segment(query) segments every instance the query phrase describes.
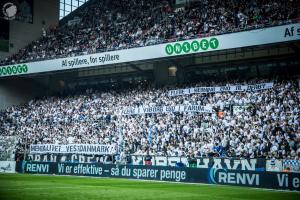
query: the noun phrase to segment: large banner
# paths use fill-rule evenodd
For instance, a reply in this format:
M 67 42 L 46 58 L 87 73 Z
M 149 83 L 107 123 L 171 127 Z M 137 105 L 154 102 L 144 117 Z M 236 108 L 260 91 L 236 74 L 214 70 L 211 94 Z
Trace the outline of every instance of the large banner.
M 202 169 L 182 167 L 173 167 L 126 165 L 105 165 L 98 163 L 86 164 L 88 163 L 56 163 L 34 162 L 18 162 L 17 169 L 18 172 L 37 174 L 75 175 L 76 176 L 87 176 L 104 177 L 121 178 L 140 179 L 179 182 L 202 183 L 232 185 L 253 187 L 258 188 L 267 188 L 289 190 L 300 190 L 300 179 L 299 174 L 293 173 L 284 173 L 255 171 L 247 171 L 211 168 L 209 169 Z
M 66 154 L 71 153 L 82 154 L 101 155 L 110 154 L 114 154 L 118 151 L 116 151 L 116 147 L 114 145 L 110 145 L 90 144 L 70 144 L 66 145 L 46 144 L 31 144 L 30 147 L 30 153 L 33 154 L 38 154 L 55 153 L 59 153 Z
M 198 94 L 207 93 L 226 92 L 236 92 L 253 91 L 257 91 L 264 90 L 268 89 L 273 88 L 274 83 L 272 82 L 268 82 L 270 83 L 263 83 L 251 85 L 234 85 L 226 86 L 206 87 L 199 87 L 182 89 L 174 90 L 170 90 L 168 94 L 170 96 L 177 96 L 181 95 Z
M 149 106 L 133 107 L 129 107 L 121 108 L 120 113 L 122 115 L 134 115 L 145 114 L 164 113 L 183 112 L 188 112 L 207 113 L 212 113 L 212 108 L 211 106 L 193 105 L 176 105 L 174 106 Z
M 211 168 L 220 169 L 240 170 L 245 171 L 265 171 L 268 166 L 265 159 L 261 159 L 255 158 L 251 159 L 231 158 L 215 158 L 196 158 L 196 166 L 194 167 L 205 169 Z M 90 155 L 68 154 L 28 154 L 27 160 L 38 162 L 60 162 L 79 163 L 77 162 L 84 163 L 105 163 L 106 159 L 105 155 Z M 185 166 L 189 166 L 188 159 L 185 157 L 176 157 L 156 156 L 152 156 L 151 163 L 156 166 L 170 166 L 175 167 L 177 163 L 181 163 Z M 145 155 L 131 155 L 132 165 L 145 165 Z M 113 157 L 113 164 L 115 161 L 115 157 Z
M 63 70 L 68 70 L 77 68 L 81 68 L 114 64 L 138 61 L 148 60 L 169 57 L 213 51 L 237 48 L 275 43 L 299 40 L 300 38 L 300 23 L 293 24 L 242 32 L 195 39 L 177 42 L 163 44 L 137 48 L 92 54 L 80 56 L 57 59 L 36 62 L 24 63 L 19 63 L 14 65 L 4 66 L 0 66 L 0 76 L 10 76 L 45 72 Z
M 205 169 L 211 168 L 220 169 L 230 169 L 246 171 L 265 171 L 266 164 L 266 160 L 265 159 L 255 158 L 251 159 L 235 158 L 218 158 L 213 157 L 209 158 L 195 158 L 196 162 L 196 163 L 195 167 Z M 189 166 L 188 159 L 185 157 L 173 157 L 157 156 L 153 156 L 151 161 L 153 165 L 160 166 L 176 166 L 176 163 L 180 162 L 185 166 Z M 146 164 L 142 161 L 144 161 L 145 156 L 135 155 L 132 156 L 133 164 L 135 165 Z

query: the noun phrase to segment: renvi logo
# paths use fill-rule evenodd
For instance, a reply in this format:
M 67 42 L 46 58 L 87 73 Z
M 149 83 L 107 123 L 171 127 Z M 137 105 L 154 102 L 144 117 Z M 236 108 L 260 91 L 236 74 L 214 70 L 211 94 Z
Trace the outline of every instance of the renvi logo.
M 22 64 L 24 65 L 10 66 L 0 67 L 0 76 L 11 75 L 21 74 L 29 72 L 28 71 L 28 66 L 26 64 Z
M 208 179 L 209 183 L 218 184 L 231 184 L 238 185 L 259 186 L 260 184 L 260 178 L 259 174 L 256 174 L 252 172 L 246 173 L 248 172 L 238 171 L 229 171 L 226 169 L 219 169 L 211 168 L 209 171 L 208 175 Z
M 193 52 L 197 52 L 201 50 L 205 51 L 209 49 L 209 48 L 213 49 L 217 49 L 219 46 L 219 42 L 217 38 L 212 38 L 209 40 L 205 39 L 199 40 L 201 41 L 195 40 L 191 42 L 184 42 L 181 44 L 182 43 L 168 44 L 166 45 L 165 50 L 166 54 L 170 55 L 175 54 L 181 54 Z
M 49 164 L 33 163 L 26 163 L 25 166 L 25 172 L 40 173 L 49 173 Z

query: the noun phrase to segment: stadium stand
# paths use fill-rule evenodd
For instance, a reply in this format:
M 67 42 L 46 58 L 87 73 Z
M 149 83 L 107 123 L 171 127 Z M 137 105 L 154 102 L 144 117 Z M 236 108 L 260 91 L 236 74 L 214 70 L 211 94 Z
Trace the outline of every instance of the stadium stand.
M 273 79 L 274 84 L 272 88 L 258 91 L 228 92 L 201 94 L 194 94 L 175 96 L 168 96 L 169 88 L 160 88 L 156 89 L 141 83 L 132 89 L 123 90 L 96 91 L 88 90 L 83 94 L 65 97 L 50 97 L 38 100 L 33 100 L 26 105 L 11 107 L 0 113 L 0 130 L 1 136 L 16 136 L 19 140 L 17 147 L 17 152 L 23 152 L 26 144 L 70 144 L 74 143 L 95 144 L 108 144 L 122 147 L 122 151 L 137 155 L 160 155 L 164 156 L 219 157 L 262 158 L 299 159 L 300 151 L 299 117 L 300 105 L 299 99 L 300 95 L 298 81 Z M 203 113 L 183 112 L 131 115 L 119 115 L 117 111 L 126 106 L 146 106 L 179 105 L 177 104 L 196 105 L 210 105 L 213 109 L 213 113 Z M 214 86 L 225 85 L 216 81 L 189 85 L 192 86 Z M 251 80 L 238 83 L 245 85 L 264 82 L 268 80 Z M 245 108 L 242 112 L 237 112 L 232 109 L 236 106 L 241 106 Z M 224 83 L 228 85 L 236 84 L 236 81 Z M 149 132 L 153 132 L 149 141 Z
M 86 54 L 153 45 L 168 42 L 209 36 L 254 29 L 291 23 L 299 21 L 299 4 L 297 0 L 265 0 L 261 1 L 255 0 L 220 0 L 210 1 L 206 0 L 193 2 L 183 7 L 176 8 L 169 1 L 151 0 L 122 0 L 118 1 L 100 0 L 94 0 L 89 6 L 79 9 L 72 22 L 64 24 L 59 27 L 50 27 L 48 31 L 44 31 L 40 39 L 33 42 L 12 56 L 0 61 L 0 65 L 11 64 L 63 57 L 67 57 Z

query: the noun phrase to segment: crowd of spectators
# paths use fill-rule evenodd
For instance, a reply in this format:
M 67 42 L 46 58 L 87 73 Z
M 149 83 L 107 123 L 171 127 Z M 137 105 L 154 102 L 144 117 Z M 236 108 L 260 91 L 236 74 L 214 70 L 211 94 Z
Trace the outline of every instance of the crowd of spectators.
M 16 148 L 15 148 L 18 142 L 18 138 L 14 136 L 0 136 L 0 160 L 2 161 L 11 160 L 9 161 L 14 161 L 15 159 Z
M 202 37 L 265 27 L 291 23 L 299 20 L 299 13 L 300 3 L 296 0 L 218 0 L 210 1 L 206 0 L 196 1 L 192 1 L 182 7 L 177 6 L 169 0 L 91 0 L 89 6 L 79 8 L 78 12 L 70 22 L 59 27 L 51 27 L 47 30 L 43 29 L 41 38 L 33 42 L 12 56 L 0 61 L 0 65 L 34 61 L 39 60 L 88 54 L 92 53 L 146 46 L 168 42 Z
M 175 88 L 154 88 L 142 83 L 133 89 L 102 91 L 87 90 L 84 94 L 65 97 L 50 97 L 43 99 L 30 101 L 27 105 L 11 107 L 0 113 L 0 136 L 14 136 L 18 138 L 17 151 L 23 152 L 26 144 L 71 144 L 75 143 L 94 144 L 103 144 L 114 145 L 127 154 L 144 155 L 181 156 L 206 157 L 220 156 L 225 157 L 300 159 L 300 128 L 299 124 L 300 100 L 300 92 L 298 82 L 289 80 L 281 81 L 275 79 L 273 88 L 259 91 L 229 92 L 202 94 L 193 94 L 169 97 L 168 91 Z M 120 115 L 118 111 L 126 106 L 147 106 L 178 105 L 176 104 L 208 105 L 213 108 L 213 113 L 195 113 L 191 112 L 127 115 Z M 192 85 L 196 86 L 219 86 L 225 84 L 213 82 L 206 82 Z M 254 80 L 249 82 L 239 82 L 243 84 L 249 84 L 259 82 Z M 242 110 L 232 109 L 237 106 Z M 260 80 L 264 83 L 268 80 Z

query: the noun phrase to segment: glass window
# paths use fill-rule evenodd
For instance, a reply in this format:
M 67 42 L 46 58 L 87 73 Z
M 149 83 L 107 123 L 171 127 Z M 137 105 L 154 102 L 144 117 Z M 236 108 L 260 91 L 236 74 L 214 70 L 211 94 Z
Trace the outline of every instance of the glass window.
M 89 0 L 60 0 L 60 19 L 61 19 L 66 16 L 70 13 L 75 10 Z
M 71 5 L 67 4 L 65 6 L 65 10 L 69 12 L 71 12 Z
M 79 6 L 80 6 L 86 2 L 83 1 L 79 1 Z

